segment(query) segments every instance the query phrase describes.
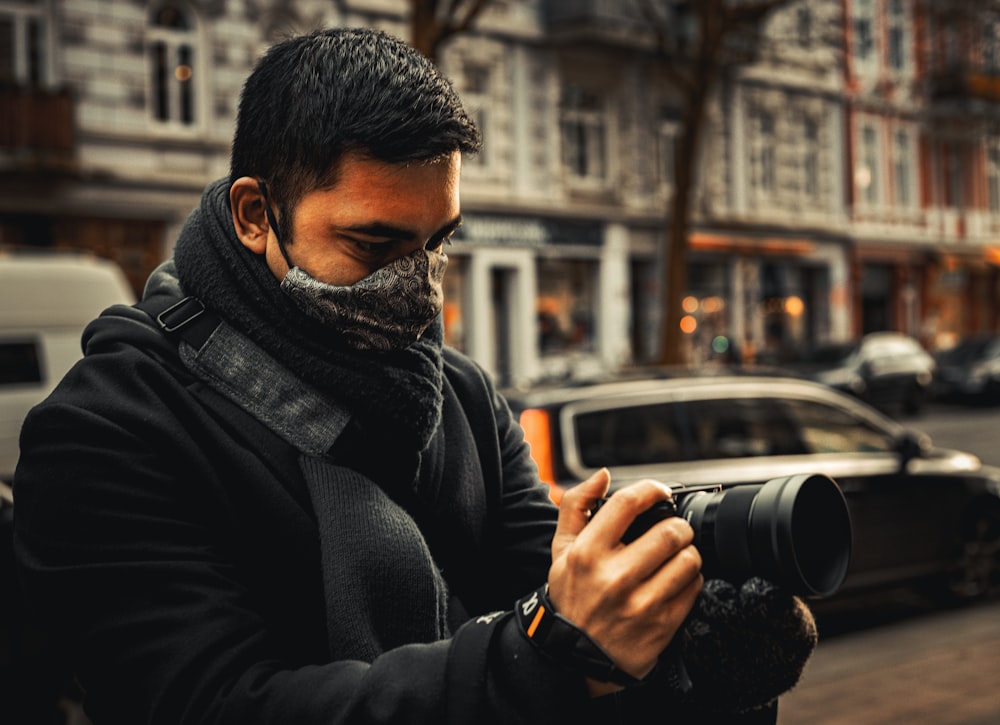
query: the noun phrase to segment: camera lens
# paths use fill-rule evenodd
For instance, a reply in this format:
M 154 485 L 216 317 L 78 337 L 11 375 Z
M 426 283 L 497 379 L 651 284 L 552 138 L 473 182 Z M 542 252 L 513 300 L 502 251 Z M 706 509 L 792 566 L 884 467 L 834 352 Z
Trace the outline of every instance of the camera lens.
M 735 486 L 714 492 L 675 492 L 678 514 L 685 517 L 695 530 L 695 544 L 702 555 L 704 575 L 741 582 L 752 576 L 760 576 L 804 596 L 829 596 L 839 589 L 846 574 L 851 552 L 851 523 L 843 495 L 833 479 L 820 474 L 802 474 L 773 479 L 764 484 Z

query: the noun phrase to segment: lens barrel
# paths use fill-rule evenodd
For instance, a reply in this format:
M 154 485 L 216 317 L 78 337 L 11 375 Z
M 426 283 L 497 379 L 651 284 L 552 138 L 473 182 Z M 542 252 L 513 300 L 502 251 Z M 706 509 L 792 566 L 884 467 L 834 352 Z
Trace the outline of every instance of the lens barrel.
M 801 474 L 773 479 L 763 484 L 737 485 L 719 490 L 686 492 L 675 489 L 676 514 L 687 518 L 695 533 L 695 544 L 702 556 L 705 577 L 726 579 L 738 583 L 757 575 L 802 596 L 821 597 L 833 595 L 842 585 L 850 561 L 852 532 L 846 502 L 840 489 L 832 479 L 822 474 Z

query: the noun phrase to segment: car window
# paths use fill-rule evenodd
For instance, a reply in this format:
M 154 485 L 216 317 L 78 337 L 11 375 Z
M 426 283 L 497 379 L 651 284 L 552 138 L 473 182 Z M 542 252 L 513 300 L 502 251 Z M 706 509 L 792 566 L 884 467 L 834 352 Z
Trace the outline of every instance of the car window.
M 0 343 L 0 386 L 42 382 L 42 374 L 37 342 L 32 341 L 9 341 Z
M 683 441 L 683 436 L 677 425 L 674 403 L 620 407 L 588 412 L 575 417 L 574 422 L 581 463 L 589 467 L 638 465 L 653 463 L 689 460 Z
M 887 337 L 868 340 L 866 355 L 869 359 L 882 358 L 907 358 L 921 355 L 923 351 L 919 344 L 911 338 L 899 337 Z
M 695 459 L 714 459 L 803 454 L 806 449 L 792 421 L 776 400 L 765 398 L 688 401 L 683 408 L 683 423 L 690 429 L 693 441 Z
M 783 402 L 797 428 L 808 451 L 814 453 L 883 452 L 893 451 L 894 441 L 890 434 L 865 420 L 854 416 L 846 411 L 815 401 L 789 399 Z

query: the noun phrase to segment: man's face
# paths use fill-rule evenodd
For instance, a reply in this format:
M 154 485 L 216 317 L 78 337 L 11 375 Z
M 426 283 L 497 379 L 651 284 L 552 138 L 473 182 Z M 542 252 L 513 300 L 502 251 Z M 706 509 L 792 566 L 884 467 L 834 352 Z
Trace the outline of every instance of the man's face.
M 290 262 L 319 280 L 334 285 L 351 285 L 398 258 L 421 248 L 439 250 L 460 223 L 459 183 L 462 157 L 456 152 L 437 162 L 387 163 L 349 154 L 342 159 L 337 182 L 333 187 L 310 192 L 301 199 L 294 212 L 291 237 L 284 242 Z M 272 228 L 268 234 L 266 257 L 268 265 L 278 279 L 283 279 L 288 269 Z

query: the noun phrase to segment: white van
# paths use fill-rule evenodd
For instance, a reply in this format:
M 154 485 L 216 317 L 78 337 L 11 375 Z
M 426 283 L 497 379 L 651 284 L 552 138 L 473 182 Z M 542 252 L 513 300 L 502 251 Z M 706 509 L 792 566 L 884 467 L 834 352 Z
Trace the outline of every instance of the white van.
M 82 357 L 81 337 L 84 327 L 108 307 L 117 303 L 132 304 L 135 300 L 133 292 L 120 268 L 112 262 L 91 255 L 68 252 L 37 253 L 0 251 L 0 490 L 11 481 L 19 453 L 18 440 L 21 425 L 29 409 L 45 397 L 75 362 Z

